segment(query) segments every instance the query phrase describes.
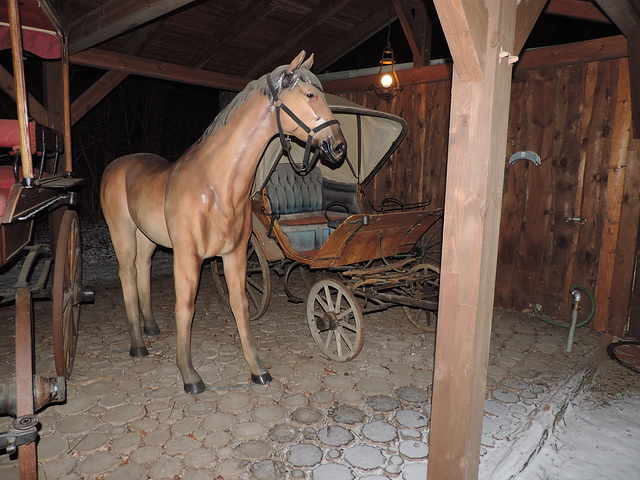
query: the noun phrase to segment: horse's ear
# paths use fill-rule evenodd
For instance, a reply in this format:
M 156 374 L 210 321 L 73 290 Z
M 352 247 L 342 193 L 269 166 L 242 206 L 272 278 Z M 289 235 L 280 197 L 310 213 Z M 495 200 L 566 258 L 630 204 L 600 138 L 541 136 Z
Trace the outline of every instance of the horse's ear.
M 306 68 L 310 70 L 313 64 L 314 60 L 314 54 L 312 53 L 308 59 L 302 64 L 302 67 Z
M 286 72 L 288 74 L 292 73 L 292 72 L 298 68 L 299 68 L 303 61 L 306 54 L 306 53 L 303 49 L 293 60 L 289 66 Z

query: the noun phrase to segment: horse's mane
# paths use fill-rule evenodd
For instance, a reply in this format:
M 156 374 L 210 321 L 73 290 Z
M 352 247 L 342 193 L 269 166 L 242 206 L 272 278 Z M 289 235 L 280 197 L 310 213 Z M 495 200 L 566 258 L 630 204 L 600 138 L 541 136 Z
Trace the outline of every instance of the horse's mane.
M 273 98 L 266 79 L 270 77 L 277 96 L 286 88 L 293 89 L 300 80 L 313 85 L 322 91 L 322 87 L 320 81 L 311 71 L 304 67 L 300 67 L 289 74 L 286 73 L 288 65 L 282 65 L 270 73 L 266 74 L 259 78 L 250 82 L 215 118 L 195 144 L 197 144 L 201 142 L 213 133 L 217 129 L 227 124 L 233 113 L 239 109 L 244 102 L 256 92 L 260 92 L 268 96 L 272 102 Z

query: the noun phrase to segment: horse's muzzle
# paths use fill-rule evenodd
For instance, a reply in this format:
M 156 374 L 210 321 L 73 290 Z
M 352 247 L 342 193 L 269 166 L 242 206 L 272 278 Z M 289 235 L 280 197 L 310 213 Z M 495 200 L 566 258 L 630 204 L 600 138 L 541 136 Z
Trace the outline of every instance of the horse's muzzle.
M 345 141 L 336 141 L 332 136 L 327 140 L 323 140 L 320 145 L 320 147 L 326 158 L 332 163 L 339 163 L 344 159 L 346 155 L 346 151 L 347 147 Z

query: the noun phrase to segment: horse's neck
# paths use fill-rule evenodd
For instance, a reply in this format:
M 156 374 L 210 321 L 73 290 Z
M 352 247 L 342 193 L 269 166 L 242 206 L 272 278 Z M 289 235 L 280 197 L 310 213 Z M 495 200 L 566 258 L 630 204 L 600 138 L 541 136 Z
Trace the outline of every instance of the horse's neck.
M 268 142 L 277 132 L 273 118 L 273 109 L 267 97 L 259 92 L 251 97 L 233 113 L 227 124 L 220 127 L 199 145 L 201 150 L 199 157 L 203 159 L 210 177 L 218 183 L 231 187 L 230 192 L 237 198 L 248 197 L 255 175 L 257 165 Z

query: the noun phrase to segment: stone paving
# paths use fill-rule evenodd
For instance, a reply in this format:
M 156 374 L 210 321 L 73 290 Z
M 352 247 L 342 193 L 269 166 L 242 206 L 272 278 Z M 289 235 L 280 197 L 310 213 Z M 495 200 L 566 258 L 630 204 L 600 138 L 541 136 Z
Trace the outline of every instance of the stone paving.
M 306 325 L 305 306 L 287 303 L 280 279 L 274 274 L 271 306 L 265 316 L 252 324 L 265 362 L 275 380 L 268 386 L 248 386 L 249 375 L 232 316 L 222 308 L 207 270 L 200 289 L 193 331 L 194 364 L 209 389 L 195 397 L 184 393 L 175 361 L 176 351 L 172 278 L 156 278 L 153 283 L 155 316 L 164 334 L 148 340 L 150 355 L 142 359 L 131 359 L 123 303 L 117 283 L 97 287 L 95 304 L 83 307 L 75 365 L 65 404 L 50 406 L 40 412 L 39 473 L 40 479 L 244 479 L 273 480 L 286 478 L 324 480 L 401 478 L 405 480 L 425 479 L 427 470 L 431 390 L 435 335 L 419 333 L 404 317 L 401 307 L 365 316 L 365 344 L 357 359 L 339 364 L 324 358 L 314 343 Z M 546 325 L 532 316 L 498 309 L 494 313 L 481 457 L 481 464 L 496 464 L 507 445 L 525 431 L 532 415 L 548 409 L 567 381 L 580 373 L 598 347 L 598 336 L 586 328 L 578 329 L 572 354 L 564 351 L 567 331 Z M 54 375 L 49 302 L 36 304 L 37 372 L 45 377 Z M 0 339 L 0 381 L 13 373 L 13 308 L 0 309 L 0 327 L 5 332 Z M 19 478 L 16 458 L 4 454 L 0 458 L 0 478 L 8 480 Z M 0 417 L 0 431 L 10 423 L 11 417 Z

